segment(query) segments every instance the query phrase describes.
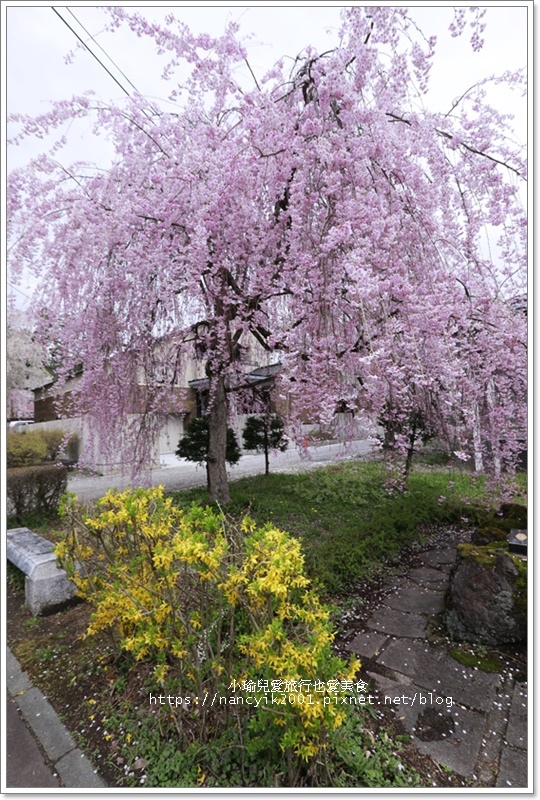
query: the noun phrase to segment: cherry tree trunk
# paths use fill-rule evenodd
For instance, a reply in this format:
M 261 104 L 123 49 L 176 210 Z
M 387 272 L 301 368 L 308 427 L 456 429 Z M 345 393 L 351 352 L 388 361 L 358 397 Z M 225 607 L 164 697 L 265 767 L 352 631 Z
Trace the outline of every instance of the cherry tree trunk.
M 474 410 L 473 436 L 475 471 L 480 473 L 484 471 L 483 457 L 482 452 L 481 438 L 480 415 L 478 404 L 476 404 Z
M 227 415 L 227 403 L 223 376 L 210 379 L 211 403 L 209 417 L 209 444 L 207 470 L 209 492 L 212 499 L 224 504 L 228 503 L 230 499 L 226 466 Z

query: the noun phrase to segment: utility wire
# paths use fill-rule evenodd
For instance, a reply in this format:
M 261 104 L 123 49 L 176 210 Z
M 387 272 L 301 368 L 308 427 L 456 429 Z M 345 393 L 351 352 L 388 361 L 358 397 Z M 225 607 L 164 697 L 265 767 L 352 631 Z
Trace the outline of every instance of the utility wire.
M 75 15 L 69 7 L 66 7 L 68 11 L 78 24 L 112 64 L 125 79 L 135 91 L 138 95 L 143 96 L 142 94 L 135 85 L 106 51 L 102 46 L 80 21 Z M 156 113 L 154 109 L 150 106 L 151 109 Z
M 32 297 L 31 297 L 21 290 L 16 286 L 9 281 L 7 281 L 8 285 L 14 290 L 18 292 L 27 299 L 32 300 Z
M 84 41 L 69 24 L 58 12 L 54 7 L 51 7 L 54 12 L 69 29 L 81 43 L 88 51 L 98 62 L 109 75 L 126 95 L 130 98 L 130 93 L 118 80 L 96 55 L 88 46 Z
M 58 12 L 53 6 L 52 9 L 85 48 L 90 53 L 128 97 L 131 97 L 130 93 L 103 63 L 87 44 Z M 142 96 L 138 89 L 110 56 L 78 19 L 68 7 L 67 9 L 69 12 L 84 31 L 100 49 L 106 57 L 116 68 L 139 95 Z M 148 114 L 146 110 L 142 109 L 145 116 L 153 122 L 152 115 L 159 113 L 149 104 L 152 114 Z

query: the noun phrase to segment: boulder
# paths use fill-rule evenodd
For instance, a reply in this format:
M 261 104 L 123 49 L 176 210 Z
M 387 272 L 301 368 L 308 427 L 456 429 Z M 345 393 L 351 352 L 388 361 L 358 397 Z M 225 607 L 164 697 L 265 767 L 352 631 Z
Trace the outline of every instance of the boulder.
M 444 616 L 447 629 L 453 638 L 492 646 L 525 640 L 527 629 L 527 562 L 520 557 L 508 553 L 507 549 L 499 544 L 480 546 L 461 544 L 458 548 L 458 557 L 451 575 Z
M 473 544 L 482 546 L 497 541 L 507 541 L 508 535 L 512 529 L 527 529 L 527 507 L 516 503 L 506 503 L 501 505 L 499 510 L 487 516 L 480 526 L 474 532 L 471 539 Z

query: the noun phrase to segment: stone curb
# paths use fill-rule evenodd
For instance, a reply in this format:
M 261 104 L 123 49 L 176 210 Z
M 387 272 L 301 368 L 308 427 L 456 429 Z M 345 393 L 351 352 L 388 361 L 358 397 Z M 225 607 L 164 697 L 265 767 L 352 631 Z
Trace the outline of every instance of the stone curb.
M 97 773 L 89 760 L 76 745 L 74 739 L 60 720 L 51 705 L 40 691 L 32 686 L 27 674 L 23 672 L 16 658 L 8 646 L 6 654 L 6 682 L 8 691 L 16 703 L 22 715 L 55 769 L 66 788 L 105 788 L 106 784 Z

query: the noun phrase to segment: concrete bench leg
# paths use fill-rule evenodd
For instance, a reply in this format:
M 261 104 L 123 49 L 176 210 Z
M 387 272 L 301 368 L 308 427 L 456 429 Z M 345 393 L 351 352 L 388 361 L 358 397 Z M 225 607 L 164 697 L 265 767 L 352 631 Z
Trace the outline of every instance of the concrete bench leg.
M 56 559 L 54 558 L 50 561 L 39 564 L 32 570 L 31 574 L 26 576 L 25 583 L 25 594 L 26 604 L 34 617 L 73 598 L 76 594 L 76 587 L 67 577 L 65 571 L 60 569 L 56 565 Z

